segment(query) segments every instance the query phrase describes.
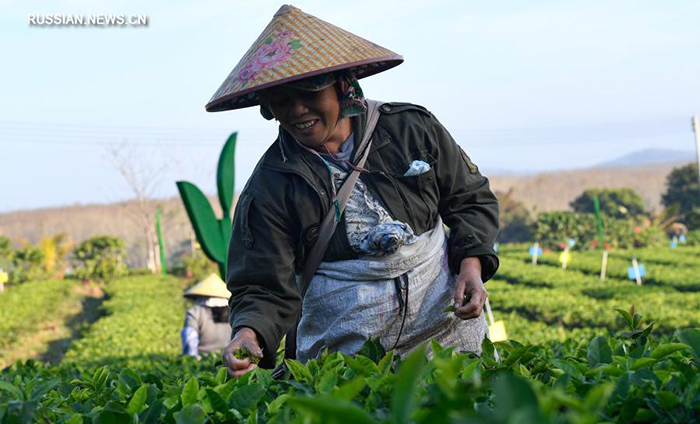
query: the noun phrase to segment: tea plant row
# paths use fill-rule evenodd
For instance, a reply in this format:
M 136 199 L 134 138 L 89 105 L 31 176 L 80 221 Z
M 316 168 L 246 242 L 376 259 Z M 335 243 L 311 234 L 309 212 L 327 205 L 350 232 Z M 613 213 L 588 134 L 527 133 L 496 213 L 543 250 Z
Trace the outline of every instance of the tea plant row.
M 644 263 L 647 259 L 655 257 L 646 252 L 644 256 L 634 256 L 640 264 L 645 264 L 646 275 L 642 279 L 644 284 L 669 287 L 684 292 L 700 292 L 700 280 L 697 273 L 700 266 L 694 266 L 654 262 Z M 591 252 L 573 252 L 571 261 L 567 266 L 568 270 L 580 271 L 593 276 L 600 276 L 602 263 L 602 252 L 598 251 Z M 632 265 L 632 257 L 625 258 L 616 254 L 608 256 L 605 278 L 628 280 L 628 270 Z M 561 267 L 560 252 L 547 252 L 537 258 L 538 265 L 545 265 L 557 267 Z M 526 252 L 509 252 L 501 257 L 519 259 L 523 262 L 530 263 L 533 258 Z
M 53 318 L 65 305 L 76 300 L 79 296 L 75 289 L 76 283 L 72 281 L 43 281 L 39 282 L 31 282 L 7 288 L 0 296 L 0 351 L 7 349 L 22 336 L 36 332 L 40 324 Z
M 677 328 L 700 326 L 700 293 L 682 293 L 666 287 L 644 286 L 639 287 L 627 280 L 601 280 L 597 277 L 574 271 L 539 265 L 535 266 L 516 259 L 501 258 L 502 265 L 497 278 L 486 285 L 490 295 L 490 302 L 500 320 L 498 312 L 513 313 L 529 321 L 534 330 L 543 324 L 564 329 L 568 336 L 574 336 L 571 331 L 586 335 L 592 334 L 586 329 L 617 331 L 625 324 L 606 312 L 630 304 L 642 306 L 647 310 L 649 319 L 656 322 L 657 328 L 664 334 L 670 334 Z M 521 325 L 522 331 L 511 335 L 517 339 L 532 342 L 545 342 L 551 340 L 541 331 L 530 332 L 527 325 Z M 561 333 L 555 335 L 554 340 L 561 340 Z
M 176 357 L 180 352 L 180 344 L 179 333 L 181 329 L 185 311 L 185 302 L 182 296 L 183 285 L 177 278 L 158 276 L 137 276 L 114 280 L 106 286 L 105 292 L 108 299 L 102 305 L 105 316 L 93 324 L 82 339 L 75 342 L 65 355 L 64 362 L 69 363 L 99 365 L 108 364 L 146 368 L 160 356 L 168 358 Z
M 446 423 L 457 422 L 496 423 L 529 422 L 536 423 L 655 422 L 664 423 L 691 422 L 700 412 L 698 365 L 700 358 L 700 331 L 690 329 L 677 332 L 673 339 L 653 340 L 652 326 L 642 325 L 641 316 L 633 311 L 620 311 L 629 330 L 615 337 L 598 336 L 574 349 L 557 350 L 545 345 L 524 345 L 514 342 L 496 344 L 500 360 L 494 354 L 494 345 L 485 340 L 481 357 L 446 349 L 435 343 L 430 344 L 430 360 L 426 362 L 426 346 L 421 347 L 402 360 L 373 342 L 367 343 L 359 356 L 352 357 L 335 352 L 303 364 L 289 360 L 289 379 L 274 381 L 267 370 L 257 370 L 238 380 L 229 380 L 214 356 L 197 363 L 191 359 L 160 359 L 161 365 L 142 372 L 108 365 L 89 373 L 76 364 L 55 369 L 30 362 L 4 370 L 0 382 L 0 422 L 103 423 L 189 423 L 194 424 L 239 422 L 252 423 Z

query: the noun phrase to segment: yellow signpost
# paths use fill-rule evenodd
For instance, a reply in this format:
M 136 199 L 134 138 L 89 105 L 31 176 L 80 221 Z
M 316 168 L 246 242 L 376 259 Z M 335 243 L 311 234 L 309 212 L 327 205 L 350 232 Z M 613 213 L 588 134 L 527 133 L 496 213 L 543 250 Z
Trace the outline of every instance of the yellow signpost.
M 504 321 L 500 320 L 492 323 L 489 327 L 490 340 L 493 342 L 506 341 L 508 340 L 507 334 Z
M 569 262 L 571 262 L 571 255 L 567 247 L 560 255 L 559 260 L 562 264 L 562 269 L 566 269 Z
M 4 284 L 9 281 L 8 273 L 3 271 L 0 268 L 0 292 L 3 292 L 4 290 Z
M 500 320 L 495 322 L 493 315 L 488 298 L 485 303 L 485 306 L 490 325 L 489 326 L 489 338 L 492 342 L 507 341 L 508 339 L 504 321 Z

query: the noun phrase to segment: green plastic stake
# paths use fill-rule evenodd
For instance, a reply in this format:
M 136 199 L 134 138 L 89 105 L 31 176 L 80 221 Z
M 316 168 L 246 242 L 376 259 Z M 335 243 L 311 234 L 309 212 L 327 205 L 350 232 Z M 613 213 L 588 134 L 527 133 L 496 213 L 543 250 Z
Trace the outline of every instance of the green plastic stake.
M 600 248 L 604 250 L 604 238 L 603 227 L 600 210 L 600 205 L 598 196 L 595 196 L 593 200 L 594 200 L 594 206 L 597 228 L 597 236 Z
M 231 210 L 233 202 L 235 182 L 234 178 L 235 170 L 235 147 L 237 132 L 233 132 L 229 137 L 224 145 L 220 155 L 217 170 L 217 183 L 218 197 L 224 215 L 218 220 L 208 200 L 201 190 L 193 184 L 186 181 L 177 181 L 177 186 L 195 233 L 197 239 L 207 257 L 218 264 L 221 277 L 225 280 L 226 276 L 226 267 L 228 246 L 231 234 Z
M 161 273 L 166 276 L 167 270 L 165 250 L 164 242 L 163 240 L 161 226 L 161 214 L 159 209 L 156 209 L 156 230 L 158 239 L 161 268 Z

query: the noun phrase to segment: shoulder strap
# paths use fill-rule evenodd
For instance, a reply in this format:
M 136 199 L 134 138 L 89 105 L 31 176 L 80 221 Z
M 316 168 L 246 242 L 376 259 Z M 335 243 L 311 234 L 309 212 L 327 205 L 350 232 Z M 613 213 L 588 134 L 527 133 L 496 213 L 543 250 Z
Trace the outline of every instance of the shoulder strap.
M 309 284 L 322 260 L 328 245 L 337 225 L 335 218 L 335 211 L 332 207 L 320 226 L 318 240 L 311 249 L 299 278 L 298 283 L 301 290 L 301 298 L 303 299 L 308 289 Z M 360 158 L 356 165 L 361 169 L 364 165 L 371 147 L 371 137 L 380 115 L 379 108 L 383 103 L 378 101 L 368 100 L 368 105 L 367 120 L 364 134 L 357 150 L 358 154 L 361 154 Z M 340 204 L 340 214 L 342 214 L 346 206 L 351 193 L 354 188 L 360 172 L 357 170 L 353 170 L 343 184 L 337 194 L 337 198 Z
M 335 215 L 334 208 L 330 208 L 329 212 L 322 222 L 319 232 L 319 237 L 316 243 L 311 249 L 301 274 L 297 280 L 300 289 L 302 302 L 310 283 L 325 254 L 326 249 L 337 224 L 334 219 Z M 384 103 L 368 100 L 368 116 L 363 137 L 358 147 L 357 154 L 361 154 L 360 158 L 356 165 L 360 168 L 364 166 L 371 147 L 371 137 L 379 117 L 379 107 Z M 343 184 L 337 195 L 340 205 L 340 213 L 342 214 L 359 175 L 359 171 L 353 170 Z M 296 333 L 302 310 L 298 311 L 296 323 L 290 329 L 286 335 L 285 350 L 285 359 L 296 359 Z M 286 364 L 284 362 L 274 370 L 271 375 L 276 380 L 283 378 L 286 374 Z

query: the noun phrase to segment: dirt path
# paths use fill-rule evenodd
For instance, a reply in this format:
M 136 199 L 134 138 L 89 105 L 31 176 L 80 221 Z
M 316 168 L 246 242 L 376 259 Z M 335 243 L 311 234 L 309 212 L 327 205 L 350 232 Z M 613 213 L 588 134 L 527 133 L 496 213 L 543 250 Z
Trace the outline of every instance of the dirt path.
M 20 337 L 8 351 L 3 352 L 0 356 L 0 369 L 14 363 L 19 360 L 35 359 L 44 362 L 55 364 L 59 363 L 73 340 L 79 338 L 83 330 L 93 322 L 99 318 L 100 314 L 99 308 L 104 300 L 104 292 L 100 287 L 93 285 L 76 286 L 77 298 L 70 301 L 63 305 L 57 305 L 56 318 L 41 324 L 36 332 Z

